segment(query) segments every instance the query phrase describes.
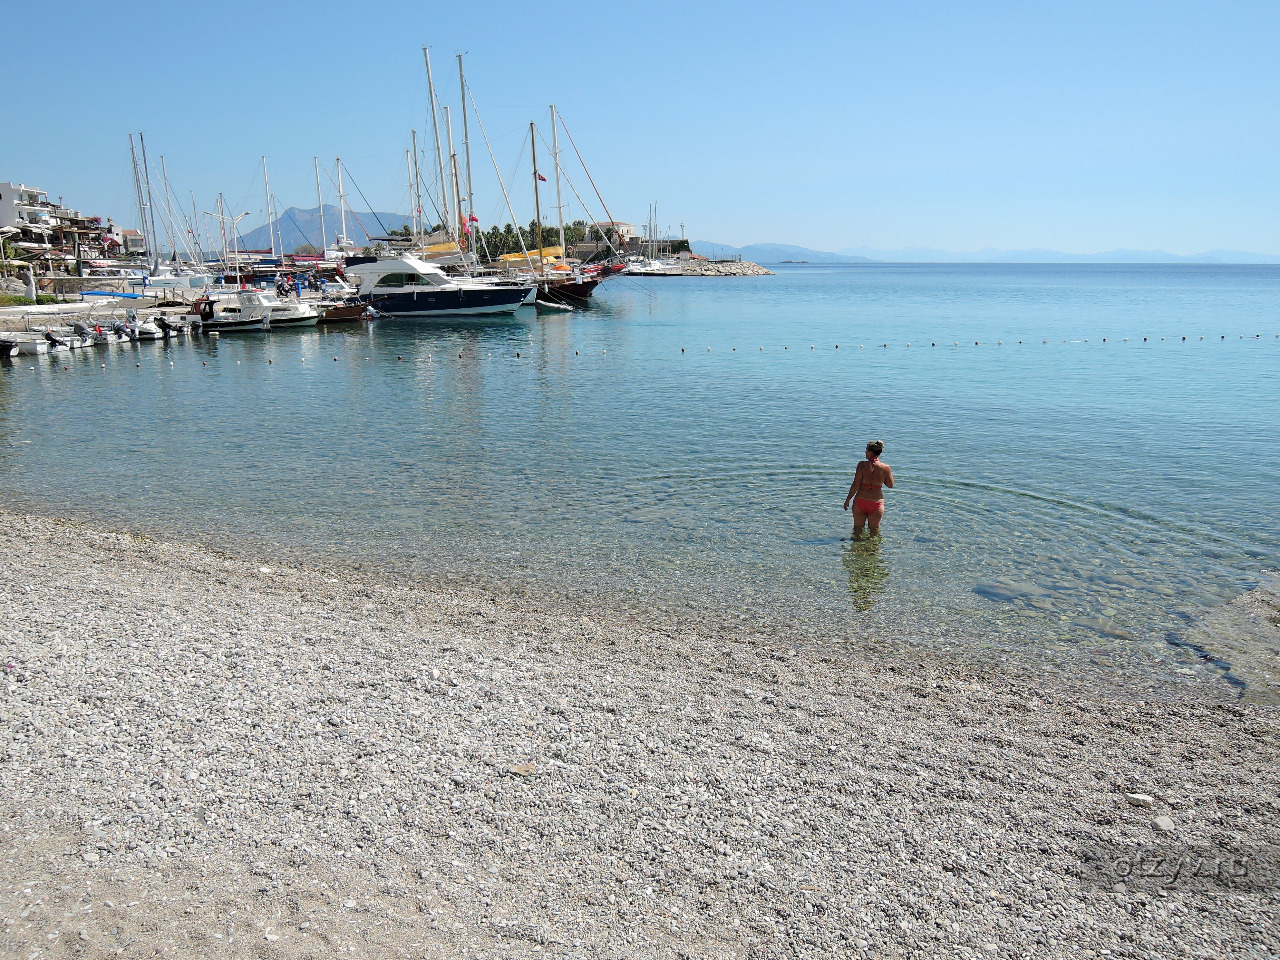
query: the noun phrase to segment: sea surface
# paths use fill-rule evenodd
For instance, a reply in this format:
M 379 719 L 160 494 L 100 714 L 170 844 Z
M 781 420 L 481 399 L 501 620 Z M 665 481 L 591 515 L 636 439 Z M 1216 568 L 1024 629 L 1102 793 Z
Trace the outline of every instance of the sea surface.
M 662 617 L 698 615 L 827 637 L 960 638 L 1032 655 L 1080 651 L 1124 662 L 1132 654 L 1215 675 L 1242 689 L 1268 670 L 1266 652 L 1207 646 L 1191 629 L 1206 613 L 1253 589 L 1280 559 L 1280 266 L 884 265 L 778 266 L 770 278 L 612 278 L 589 308 L 565 314 L 523 309 L 512 318 L 411 321 L 201 338 L 27 359 L 0 367 L 0 496 L 17 507 L 227 543 L 242 541 L 425 577 L 476 581 L 579 600 L 595 597 Z M 883 538 L 852 541 L 842 502 L 867 440 L 881 438 L 898 483 L 887 496 Z

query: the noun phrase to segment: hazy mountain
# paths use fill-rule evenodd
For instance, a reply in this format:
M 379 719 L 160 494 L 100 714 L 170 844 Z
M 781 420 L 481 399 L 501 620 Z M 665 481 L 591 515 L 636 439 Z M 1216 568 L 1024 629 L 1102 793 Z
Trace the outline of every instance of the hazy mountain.
M 815 263 L 843 263 L 870 262 L 867 256 L 819 251 L 794 245 L 767 243 L 752 244 L 742 247 L 737 247 L 705 241 L 695 240 L 689 244 L 694 253 L 714 259 L 732 259 L 741 255 L 743 260 L 759 263 L 777 263 L 788 260 L 796 261 L 803 260 Z
M 296 247 L 309 243 L 317 248 L 321 247 L 321 226 L 318 208 L 301 209 L 291 206 L 279 215 L 278 222 L 285 252 L 292 252 Z M 348 209 L 346 220 L 348 237 L 358 245 L 366 245 L 369 235 L 380 236 L 386 231 L 397 230 L 411 221 L 409 216 L 382 212 L 374 214 L 366 212 L 354 214 Z M 241 233 L 241 246 L 248 249 L 270 249 L 271 245 L 266 224 L 250 231 Z M 339 208 L 326 204 L 324 208 L 325 233 L 331 245 L 340 230 Z
M 842 249 L 843 254 L 860 255 L 882 261 L 895 262 L 1004 263 L 1147 263 L 1258 264 L 1280 263 L 1280 256 L 1239 251 L 1216 250 L 1194 255 L 1179 255 L 1166 252 L 1120 249 L 1090 254 L 1075 254 L 1043 249 L 1015 250 L 1001 250 L 990 248 L 973 252 L 958 252 L 927 248 L 908 248 L 893 250 L 864 247 Z

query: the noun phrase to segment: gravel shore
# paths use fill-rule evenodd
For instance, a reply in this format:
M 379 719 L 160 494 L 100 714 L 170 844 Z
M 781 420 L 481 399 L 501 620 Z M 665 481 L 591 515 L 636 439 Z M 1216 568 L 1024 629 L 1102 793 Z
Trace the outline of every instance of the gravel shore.
M 0 512 L 0 955 L 20 957 L 814 957 L 1279 957 L 1280 711 L 1191 680 L 1146 690 L 943 649 L 888 643 L 797 645 L 699 626 L 670 630 L 594 611 L 542 609 L 514 597 L 294 566 L 42 518 Z M 1138 851 L 1198 857 L 1216 872 L 1158 878 L 1165 867 L 1136 869 Z

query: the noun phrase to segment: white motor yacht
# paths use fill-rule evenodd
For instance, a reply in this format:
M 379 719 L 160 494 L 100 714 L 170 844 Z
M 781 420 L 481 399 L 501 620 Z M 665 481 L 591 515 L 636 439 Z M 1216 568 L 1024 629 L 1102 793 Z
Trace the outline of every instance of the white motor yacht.
M 534 283 L 503 281 L 493 282 L 476 278 L 448 276 L 440 267 L 412 256 L 393 258 L 348 258 L 345 274 L 359 283 L 357 297 L 381 313 L 397 316 L 416 317 L 456 314 L 513 313 L 534 290 Z
M 187 318 L 193 326 L 199 326 L 202 332 L 248 332 L 297 327 L 315 326 L 320 316 L 314 306 L 294 301 L 283 301 L 274 294 L 256 290 L 237 290 L 232 296 L 221 298 L 204 297 L 192 303 L 192 312 Z

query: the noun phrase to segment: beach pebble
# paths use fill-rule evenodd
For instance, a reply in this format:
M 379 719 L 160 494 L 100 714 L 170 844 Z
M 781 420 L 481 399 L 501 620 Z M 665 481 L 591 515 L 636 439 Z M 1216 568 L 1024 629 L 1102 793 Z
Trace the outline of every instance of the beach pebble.
M 1156 831 L 1164 833 L 1172 833 L 1175 829 L 1175 823 L 1169 816 L 1163 815 L 1155 818 L 1152 822 L 1152 826 Z
M 1151 808 L 1154 806 L 1154 798 L 1150 795 L 1139 793 L 1130 793 L 1125 795 L 1126 800 L 1131 804 L 1138 807 Z
M 1117 893 L 1115 872 L 1082 886 L 1083 850 L 1124 846 L 1128 806 L 1170 805 L 1213 851 L 1280 841 L 1271 772 L 1280 764 L 1271 707 L 1071 656 L 1055 671 L 996 647 L 917 643 L 882 625 L 818 640 L 799 626 L 720 622 L 691 602 L 676 619 L 659 607 L 609 607 L 611 601 L 356 573 L 302 558 L 266 578 L 252 559 L 70 523 L 0 512 L 0 605 L 4 612 L 0 708 L 0 901 L 9 905 L 4 943 L 53 955 L 46 917 L 88 932 L 86 956 L 119 942 L 142 957 L 202 942 L 210 955 L 318 956 L 657 957 L 1032 956 L 1165 957 L 1174 938 L 1208 955 L 1280 955 L 1267 892 L 1178 888 L 1165 897 L 1133 878 Z M 994 623 L 1057 590 L 1029 567 L 1025 577 L 956 590 Z

